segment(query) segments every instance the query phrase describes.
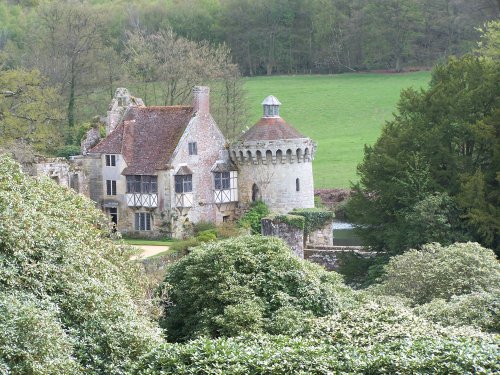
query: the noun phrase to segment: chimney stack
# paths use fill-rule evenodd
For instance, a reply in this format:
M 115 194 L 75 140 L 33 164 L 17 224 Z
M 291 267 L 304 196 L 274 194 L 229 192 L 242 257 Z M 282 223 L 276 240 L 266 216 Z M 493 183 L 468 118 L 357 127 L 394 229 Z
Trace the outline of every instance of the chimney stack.
M 197 112 L 202 113 L 206 113 L 208 114 L 210 110 L 209 100 L 209 96 L 210 88 L 206 86 L 195 86 L 193 89 L 194 102 L 193 103 L 194 111 Z

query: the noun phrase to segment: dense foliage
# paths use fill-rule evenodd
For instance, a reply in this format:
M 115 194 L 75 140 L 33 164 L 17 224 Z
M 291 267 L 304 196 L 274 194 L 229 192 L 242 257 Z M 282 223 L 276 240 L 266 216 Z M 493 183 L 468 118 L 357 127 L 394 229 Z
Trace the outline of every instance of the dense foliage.
M 455 294 L 469 293 L 444 299 L 435 299 L 414 309 L 405 302 L 409 299 L 353 291 L 344 285 L 339 275 L 299 259 L 279 239 L 251 236 L 204 244 L 169 267 L 163 288 L 166 292 L 164 324 L 169 328 L 166 335 L 172 340 L 194 339 L 184 343 L 166 344 L 146 315 L 149 306 L 144 300 L 138 269 L 129 259 L 131 250 L 111 240 L 108 224 L 90 201 L 48 180 L 36 180 L 25 176 L 9 157 L 0 156 L 0 372 L 18 374 L 71 374 L 92 373 L 115 374 L 131 373 L 142 374 L 175 373 L 195 374 L 216 373 L 240 374 L 309 373 L 494 373 L 499 371 L 498 335 L 481 332 L 477 328 L 498 332 L 498 269 L 491 252 L 472 244 L 443 248 L 433 244 L 427 251 L 437 259 L 416 259 L 411 251 L 405 256 L 412 261 L 402 262 L 400 257 L 395 259 L 405 267 L 423 270 L 425 263 L 430 271 L 421 275 L 444 285 Z M 414 283 L 402 282 L 409 290 L 394 289 L 399 296 L 412 297 Z M 417 287 L 426 283 L 412 274 Z M 441 274 L 437 263 L 454 278 Z M 387 269 L 387 282 L 391 281 L 391 263 Z M 436 296 L 445 296 L 443 289 L 437 289 Z M 404 281 L 407 271 L 396 275 Z
M 12 70 L 0 71 L 0 146 L 5 146 L 8 142 L 19 141 L 32 145 L 37 151 L 54 152 L 64 141 L 64 135 L 62 130 L 61 123 L 64 117 L 59 109 L 61 103 L 61 99 L 56 90 L 48 85 L 47 80 L 42 77 L 39 71 Z
M 348 209 L 350 219 L 359 225 L 358 232 L 373 249 L 399 252 L 431 242 L 447 244 L 466 239 L 472 239 L 487 247 L 499 250 L 500 202 L 498 174 L 500 163 L 500 65 L 496 60 L 466 56 L 462 58 L 453 58 L 434 69 L 429 89 L 420 91 L 410 90 L 403 91 L 395 118 L 386 124 L 380 137 L 373 147 L 366 147 L 364 160 L 359 166 L 360 183 L 356 185 Z
M 453 296 L 458 296 L 471 293 L 487 292 L 491 293 L 495 292 L 500 293 L 500 265 L 492 251 L 481 247 L 476 243 L 458 243 L 446 247 L 436 244 L 425 245 L 421 250 L 410 250 L 404 254 L 393 257 L 384 268 L 385 272 L 380 283 L 372 288 L 382 295 L 392 295 L 407 298 L 414 304 L 423 304 L 437 298 L 448 300 Z
M 489 374 L 500 370 L 498 346 L 498 336 L 481 333 L 469 328 L 443 328 L 414 315 L 409 309 L 389 300 L 382 300 L 378 303 L 368 301 L 361 307 L 344 310 L 326 317 L 317 319 L 308 333 L 292 336 L 255 334 L 241 337 L 212 339 L 200 338 L 184 344 L 169 344 L 161 346 L 144 357 L 136 368 L 136 374 L 178 373 L 193 374 L 216 373 L 239 374 L 315 374 L 338 373 L 373 374 L 400 373 L 438 373 L 459 374 L 468 373 Z
M 93 0 L 83 2 L 95 16 L 91 23 L 96 23 L 105 13 L 108 22 L 103 23 L 99 31 L 112 46 L 111 51 L 106 49 L 100 53 L 109 60 L 119 54 L 124 35 L 123 29 L 140 28 L 152 33 L 171 26 L 176 33 L 193 40 L 208 40 L 215 43 L 225 42 L 232 49 L 236 61 L 245 73 L 251 75 L 278 73 L 308 73 L 349 71 L 366 68 L 373 69 L 402 68 L 406 66 L 432 65 L 435 61 L 452 54 L 461 54 L 473 45 L 478 33 L 475 29 L 486 21 L 498 17 L 500 10 L 497 2 L 489 0 L 465 1 L 386 0 L 375 2 L 364 0 L 355 1 L 337 0 L 331 1 L 319 0 L 297 1 L 232 0 L 222 1 L 191 0 L 185 1 L 141 0 Z M 9 41 L 21 46 L 27 37 L 26 27 L 38 23 L 45 0 L 17 1 L 25 7 L 4 4 L 0 11 L 0 22 L 4 27 L 0 44 Z M 112 77 L 120 71 L 120 65 L 112 69 L 106 64 L 102 64 L 103 72 Z
M 163 324 L 166 328 L 169 340 L 178 341 L 204 336 L 214 337 L 239 335 L 245 333 L 293 333 L 303 330 L 307 325 L 308 318 L 334 313 L 342 304 L 350 303 L 353 294 L 342 283 L 338 274 L 327 272 L 317 265 L 298 259 L 282 241 L 273 237 L 248 236 L 207 244 L 195 249 L 189 254 L 168 268 L 165 280 L 168 298 L 165 302 L 165 316 Z
M 96 210 L 93 202 L 47 179 L 38 180 L 23 175 L 18 165 L 4 155 L 0 155 L 0 368 L 1 372 L 44 374 L 100 373 L 107 374 L 124 373 L 135 360 L 160 342 L 158 331 L 147 317 L 147 305 L 143 300 L 139 269 L 129 259 L 132 250 L 111 241 L 109 225 L 102 213 Z
M 500 291 L 497 289 L 490 293 L 486 292 L 476 292 L 468 294 L 456 296 L 452 296 L 449 301 L 439 298 L 434 299 L 429 303 L 415 307 L 415 312 L 428 320 L 447 326 L 459 326 L 466 325 L 478 327 L 483 330 L 500 333 Z
M 312 208 L 308 209 L 295 209 L 290 213 L 293 215 L 301 216 L 305 219 L 304 228 L 304 232 L 305 238 L 311 233 L 324 227 L 329 224 L 331 224 L 335 216 L 334 212 L 323 209 L 317 208 Z
M 266 204 L 262 201 L 257 201 L 251 203 L 250 207 L 240 219 L 237 223 L 243 228 L 250 229 L 252 234 L 261 234 L 261 220 L 265 217 L 270 213 L 269 209 Z

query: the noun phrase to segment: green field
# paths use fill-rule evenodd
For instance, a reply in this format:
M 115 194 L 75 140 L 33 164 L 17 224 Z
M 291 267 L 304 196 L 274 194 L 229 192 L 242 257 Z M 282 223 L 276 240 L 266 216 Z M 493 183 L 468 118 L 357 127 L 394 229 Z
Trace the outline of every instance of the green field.
M 280 114 L 287 122 L 317 142 L 318 146 L 314 162 L 315 188 L 349 187 L 351 183 L 357 180 L 356 167 L 363 157 L 364 144 L 374 144 L 385 121 L 391 119 L 402 89 L 410 87 L 418 88 L 427 86 L 430 79 L 430 72 L 417 72 L 400 74 L 364 74 L 360 73 L 335 75 L 301 76 L 280 76 L 248 78 L 245 82 L 248 100 L 251 106 L 250 117 L 254 123 L 262 116 L 261 102 L 268 95 L 275 95 L 282 103 Z

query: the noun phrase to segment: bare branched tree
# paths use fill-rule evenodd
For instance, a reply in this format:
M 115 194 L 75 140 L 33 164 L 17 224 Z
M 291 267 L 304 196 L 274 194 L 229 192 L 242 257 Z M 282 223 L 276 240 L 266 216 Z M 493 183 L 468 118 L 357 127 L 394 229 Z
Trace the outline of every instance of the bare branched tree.
M 214 98 L 213 113 L 221 129 L 228 138 L 232 138 L 244 125 L 246 109 L 242 87 L 242 83 L 238 67 L 232 62 L 229 48 L 224 45 L 214 46 L 205 41 L 199 42 L 192 41 L 177 35 L 171 30 L 166 30 L 153 34 L 146 35 L 142 30 L 129 33 L 126 48 L 129 69 L 131 74 L 142 86 L 142 96 L 147 104 L 175 105 L 189 103 L 192 87 L 198 85 L 208 85 L 212 87 L 212 98 Z

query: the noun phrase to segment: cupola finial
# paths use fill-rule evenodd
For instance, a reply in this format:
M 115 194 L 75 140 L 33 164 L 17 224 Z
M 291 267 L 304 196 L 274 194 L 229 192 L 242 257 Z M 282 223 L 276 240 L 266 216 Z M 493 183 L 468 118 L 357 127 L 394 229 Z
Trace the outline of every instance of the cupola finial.
M 279 108 L 281 104 L 278 99 L 274 96 L 270 95 L 270 96 L 266 97 L 262 103 L 264 112 L 264 117 L 280 117 L 279 114 Z

